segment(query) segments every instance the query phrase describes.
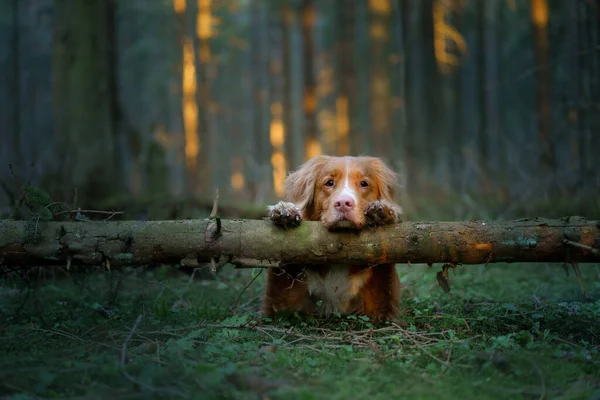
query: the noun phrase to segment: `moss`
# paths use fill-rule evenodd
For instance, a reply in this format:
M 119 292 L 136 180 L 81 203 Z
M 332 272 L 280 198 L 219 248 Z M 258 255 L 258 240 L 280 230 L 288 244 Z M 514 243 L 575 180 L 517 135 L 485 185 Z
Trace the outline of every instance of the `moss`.
M 522 248 L 533 248 L 537 246 L 539 237 L 536 235 L 529 236 L 521 235 L 515 239 L 503 240 L 500 244 L 507 246 L 518 246 Z
M 352 398 L 520 399 L 539 398 L 593 398 L 599 388 L 597 380 L 597 333 L 600 329 L 600 302 L 583 302 L 574 278 L 567 278 L 553 266 L 467 266 L 450 275 L 452 292 L 445 294 L 436 286 L 435 269 L 415 265 L 410 269 L 399 265 L 404 291 L 399 329 L 391 325 L 376 326 L 361 317 L 310 318 L 291 314 L 285 317 L 260 319 L 260 298 L 264 290 L 264 273 L 249 287 L 253 271 L 224 269 L 216 281 L 189 281 L 189 276 L 174 275 L 168 266 L 151 272 L 140 269 L 124 271 L 128 277 L 115 286 L 120 271 L 74 274 L 75 280 L 51 280 L 29 293 L 5 276 L 0 283 L 0 318 L 5 321 L 0 350 L 0 392 L 6 395 L 17 394 L 40 397 L 95 397 L 99 398 L 152 397 L 145 389 L 151 386 L 158 396 L 171 398 L 172 393 L 184 392 L 191 398 L 347 399 Z M 126 373 L 144 385 L 133 385 L 120 366 L 117 358 L 139 315 L 143 318 L 128 343 Z M 582 270 L 591 297 L 599 299 L 600 284 L 593 279 L 600 271 L 596 264 Z

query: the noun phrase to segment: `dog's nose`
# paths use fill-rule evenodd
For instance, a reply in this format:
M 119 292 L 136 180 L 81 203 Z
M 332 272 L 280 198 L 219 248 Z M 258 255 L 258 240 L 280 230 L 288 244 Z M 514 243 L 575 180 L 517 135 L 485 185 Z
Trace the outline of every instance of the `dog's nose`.
M 343 213 L 350 211 L 354 208 L 355 204 L 354 200 L 351 197 L 347 196 L 341 196 L 337 198 L 336 197 L 334 204 L 335 209 L 340 212 L 345 212 Z

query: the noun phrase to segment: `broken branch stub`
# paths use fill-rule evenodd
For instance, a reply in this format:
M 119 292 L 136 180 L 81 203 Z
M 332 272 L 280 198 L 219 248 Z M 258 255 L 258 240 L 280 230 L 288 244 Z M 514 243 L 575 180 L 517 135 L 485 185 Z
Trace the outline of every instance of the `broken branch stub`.
M 200 262 L 208 262 L 212 259 L 252 267 L 274 267 L 293 264 L 309 264 L 342 263 L 346 264 L 415 263 L 481 264 L 499 262 L 600 262 L 600 256 L 592 250 L 600 237 L 600 229 L 596 222 L 578 218 L 557 220 L 536 219 L 500 222 L 477 221 L 463 222 L 405 222 L 397 225 L 354 232 L 329 232 L 320 222 L 303 222 L 298 228 L 283 230 L 264 220 L 221 220 L 220 235 L 214 236 L 215 220 L 87 222 L 40 222 L 32 234 L 30 224 L 24 221 L 0 220 L 0 259 L 4 265 L 20 265 L 69 264 L 100 265 L 109 260 L 111 267 L 168 264 L 176 264 L 193 256 Z M 568 236 L 571 242 L 575 237 L 581 246 L 571 246 L 563 240 Z

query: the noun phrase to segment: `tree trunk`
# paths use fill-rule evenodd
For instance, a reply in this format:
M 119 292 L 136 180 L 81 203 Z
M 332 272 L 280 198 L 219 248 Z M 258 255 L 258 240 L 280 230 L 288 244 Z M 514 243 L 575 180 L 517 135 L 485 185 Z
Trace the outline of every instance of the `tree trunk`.
M 0 59 L 0 126 L 2 126 L 2 144 L 0 148 L 0 205 L 5 206 L 14 203 L 14 195 L 12 191 L 17 185 L 16 180 L 9 179 L 8 163 L 12 165 L 14 171 L 23 172 L 28 171 L 24 168 L 33 160 L 24 158 L 22 154 L 22 146 L 20 145 L 21 125 L 20 121 L 22 112 L 20 108 L 21 102 L 21 58 L 19 50 L 21 40 L 20 35 L 20 13 L 18 0 L 11 1 L 5 1 L 1 9 L 5 16 L 4 25 L 0 27 L 5 34 L 0 36 L 0 49 L 4 50 L 4 54 Z
M 488 89 L 488 83 L 486 79 L 486 50 L 492 51 L 494 49 L 487 49 L 486 32 L 486 17 L 487 9 L 490 7 L 489 0 L 477 0 L 476 5 L 478 46 L 477 47 L 477 62 L 478 80 L 477 84 L 479 109 L 479 127 L 478 131 L 479 139 L 479 149 L 478 160 L 480 175 L 480 181 L 483 195 L 490 196 L 490 187 L 489 170 L 488 166 L 490 154 L 489 143 L 489 136 L 491 132 L 488 129 L 488 97 L 486 93 Z
M 406 53 L 403 22 L 403 2 L 397 1 L 392 4 L 393 9 L 392 14 L 392 29 L 393 33 L 392 56 L 394 60 L 392 78 L 392 95 L 394 104 L 392 114 L 393 127 L 392 132 L 392 152 L 397 155 L 395 160 L 392 163 L 396 170 L 400 171 L 399 180 L 403 187 L 407 176 L 405 166 L 407 161 L 402 157 L 405 147 L 406 136 L 408 131 L 407 126 L 406 70 Z
M 321 149 L 317 134 L 316 117 L 317 102 L 316 95 L 316 85 L 314 73 L 314 48 L 313 29 L 316 17 L 316 11 L 312 0 L 302 0 L 302 12 L 303 66 L 304 90 L 304 114 L 305 118 L 304 122 L 305 126 L 305 159 L 309 159 L 321 153 Z
M 600 149 L 593 147 L 593 136 L 597 136 L 599 132 L 591 130 L 592 106 L 593 96 L 592 92 L 593 84 L 593 74 L 595 71 L 593 67 L 593 59 L 594 53 L 600 52 L 600 49 L 594 47 L 591 23 L 593 12 L 590 2 L 583 2 L 578 4 L 580 37 L 579 47 L 576 54 L 580 61 L 580 73 L 578 77 L 581 100 L 578 105 L 579 113 L 578 117 L 581 155 L 580 159 L 581 165 L 580 175 L 583 179 L 582 186 L 586 192 L 593 181 L 595 164 L 597 164 L 597 154 Z M 594 48 L 594 52 L 589 50 Z
M 369 34 L 368 13 L 368 5 L 367 1 L 358 1 L 356 4 L 355 13 L 356 17 L 355 28 L 356 39 L 354 44 L 355 48 L 354 56 L 356 69 L 357 83 L 356 90 L 354 94 L 357 106 L 355 119 L 357 132 L 351 140 L 351 146 L 354 150 L 355 154 L 373 154 L 373 145 L 371 135 L 372 123 L 370 109 L 371 104 L 369 95 L 370 91 L 370 71 L 371 63 L 370 58 L 365 56 L 369 51 L 371 43 Z
M 319 17 L 322 22 L 315 31 L 316 45 L 314 50 L 316 55 L 315 60 L 317 83 L 316 89 L 317 99 L 317 130 L 321 139 L 321 147 L 324 154 L 339 155 L 338 136 L 336 118 L 336 97 L 338 93 L 338 89 L 336 77 L 340 75 L 336 63 L 336 23 L 335 12 L 336 2 L 318 2 L 315 6 Z
M 0 264 L 8 266 L 20 265 L 65 264 L 104 265 L 108 268 L 129 265 L 180 263 L 184 260 L 227 262 L 246 267 L 276 267 L 282 265 L 340 263 L 350 264 L 395 263 L 442 263 L 479 264 L 492 262 L 598 262 L 600 258 L 600 222 L 571 217 L 558 220 L 535 219 L 500 222 L 408 222 L 377 229 L 365 229 L 358 234 L 353 232 L 330 232 L 319 222 L 303 222 L 298 228 L 286 230 L 276 228 L 269 221 L 251 220 L 212 220 L 93 222 L 64 222 L 0 221 Z M 566 238 L 572 244 L 564 244 Z
M 504 16 L 506 4 L 503 0 L 498 0 L 494 10 L 495 16 L 495 44 L 496 48 L 495 61 L 496 78 L 494 95 L 495 97 L 497 117 L 497 126 L 494 128 L 497 135 L 496 141 L 497 145 L 497 166 L 495 177 L 498 183 L 500 197 L 502 201 L 506 201 L 509 188 L 507 177 L 508 173 L 508 160 L 506 138 L 506 123 L 505 102 L 506 98 L 505 93 L 507 85 L 502 84 L 506 76 L 505 66 L 507 61 L 503 54 L 503 39 L 505 36 L 505 20 Z
M 555 158 L 553 144 L 550 127 L 551 122 L 550 95 L 550 80 L 548 64 L 549 64 L 548 55 L 549 50 L 548 31 L 548 5 L 547 0 L 531 0 L 531 13 L 533 32 L 535 63 L 536 73 L 536 102 L 538 126 L 538 139 L 541 147 L 539 163 L 541 178 L 547 181 L 545 188 L 550 188 L 554 185 L 550 181 L 554 179 L 553 175 L 555 171 Z
M 595 0 L 592 4 L 591 16 L 590 18 L 593 22 L 589 34 L 594 37 L 593 46 L 596 50 L 592 55 L 593 59 L 593 64 L 592 68 L 593 74 L 591 91 L 593 95 L 592 102 L 592 107 L 595 107 L 596 112 L 591 112 L 592 124 L 591 130 L 592 132 L 592 143 L 591 147 L 592 151 L 598 151 L 600 148 L 600 135 L 597 133 L 600 132 L 600 44 L 600 0 Z M 600 193 L 600 163 L 594 162 L 595 166 L 592 171 L 592 178 L 590 188 L 592 193 Z
M 463 84 L 467 60 L 462 59 L 456 71 L 454 79 L 453 96 L 454 122 L 451 128 L 452 132 L 452 139 L 450 140 L 449 147 L 451 156 L 450 159 L 450 184 L 458 192 L 461 187 L 461 180 L 465 166 L 464 157 L 462 151 L 465 135 L 465 124 L 463 110 Z M 464 20 L 463 15 L 464 11 L 460 0 L 453 0 L 452 4 L 454 11 L 453 23 L 457 31 L 464 35 Z
M 567 119 L 567 130 L 568 136 L 564 141 L 568 141 L 569 153 L 569 157 L 568 170 L 576 177 L 575 186 L 579 188 L 586 184 L 581 162 L 584 158 L 583 150 L 580 147 L 580 139 L 581 133 L 579 109 L 580 101 L 580 85 L 578 84 L 581 71 L 580 67 L 581 59 L 577 53 L 580 48 L 579 28 L 580 22 L 578 10 L 579 6 L 578 2 L 568 2 L 565 8 L 568 16 L 566 23 L 566 41 L 569 49 L 569 56 L 567 60 L 567 80 L 572 83 L 567 86 L 563 101 L 564 112 Z
M 446 147 L 446 139 L 443 106 L 441 99 L 441 79 L 435 55 L 433 9 L 435 0 L 421 1 L 421 11 L 419 25 L 423 45 L 418 50 L 422 58 L 424 98 L 418 118 L 424 119 L 423 132 L 420 139 L 422 152 L 422 166 L 425 170 L 429 190 L 438 188 L 434 177 L 436 163 L 443 159 L 442 149 Z
M 61 170 L 63 199 L 72 198 L 73 187 L 77 188 L 78 198 L 81 203 L 89 205 L 96 199 L 119 190 L 121 183 L 117 173 L 118 169 L 114 127 L 116 119 L 114 103 L 115 99 L 114 63 L 113 50 L 115 43 L 111 30 L 113 26 L 113 1 L 97 0 L 82 1 L 74 0 L 56 0 L 54 12 L 54 79 L 53 96 L 55 121 L 54 129 L 60 151 L 56 158 L 62 160 Z
M 356 67 L 354 64 L 354 25 L 356 22 L 356 0 L 346 0 L 343 7 L 338 4 L 336 8 L 337 16 L 337 24 L 336 22 L 338 40 L 337 53 L 337 63 L 339 67 L 338 81 L 339 91 L 339 95 L 337 99 L 337 112 L 339 143 L 339 155 L 357 154 L 361 152 L 361 149 L 351 145 L 350 139 L 355 139 L 358 135 L 355 125 L 356 115 L 358 109 L 356 96 L 357 92 L 357 84 Z
M 211 164 L 212 133 L 210 124 L 212 103 L 212 82 L 216 81 L 216 76 L 209 77 L 209 72 L 214 66 L 210 41 L 212 37 L 212 16 L 211 1 L 200 2 L 190 1 L 186 17 L 191 20 L 189 24 L 191 28 L 189 34 L 193 39 L 194 47 L 193 51 L 195 67 L 196 89 L 195 96 L 197 111 L 197 130 L 196 134 L 198 143 L 195 174 L 188 177 L 191 188 L 195 193 L 201 193 L 212 189 L 214 179 Z
M 292 114 L 293 110 L 292 93 L 292 51 L 290 51 L 292 47 L 291 36 L 292 24 L 295 17 L 295 12 L 293 7 L 287 2 L 281 6 L 282 20 L 282 37 L 281 52 L 283 95 L 282 101 L 283 121 L 285 135 L 285 149 L 286 169 L 289 170 L 294 168 L 298 165 L 300 160 L 296 160 L 293 144 L 292 132 Z
M 20 94 L 21 90 L 20 85 L 20 69 L 21 71 L 20 62 L 19 46 L 20 36 L 19 5 L 18 0 L 12 0 L 12 7 L 13 17 L 11 52 L 12 50 L 12 74 L 13 72 L 11 90 L 13 96 L 13 101 L 7 104 L 13 104 L 12 115 L 12 138 L 14 145 L 10 147 L 15 153 L 16 157 L 19 161 L 22 157 L 21 148 L 19 144 L 21 130 L 20 125 L 21 112 L 20 108 L 21 98 Z
M 268 33 L 268 39 L 269 69 L 270 77 L 269 81 L 270 103 L 270 122 L 269 133 L 271 148 L 270 157 L 272 169 L 273 190 L 278 197 L 282 197 L 284 193 L 284 187 L 283 182 L 286 176 L 286 155 L 287 127 L 284 121 L 284 117 L 287 113 L 283 108 L 285 77 L 283 74 L 283 68 L 282 59 L 284 58 L 283 49 L 283 26 L 280 18 L 275 18 L 276 14 L 272 15 L 267 19 L 269 28 Z
M 418 98 L 415 96 L 419 93 L 418 78 L 420 67 L 420 63 L 416 53 L 420 47 L 418 41 L 421 35 L 415 35 L 414 28 L 415 23 L 413 23 L 418 5 L 411 0 L 401 0 L 401 24 L 403 43 L 403 81 L 406 124 L 405 145 L 403 155 L 407 171 L 407 176 L 411 178 L 404 189 L 414 194 L 418 193 L 422 176 L 419 169 L 418 160 L 421 153 L 418 144 L 417 137 L 423 134 L 419 124 L 420 120 L 417 115 L 417 110 L 420 108 L 416 105 Z
M 374 143 L 374 155 L 381 157 L 390 156 L 389 152 L 391 144 L 391 107 L 389 72 L 389 60 L 390 56 L 389 47 L 390 19 L 392 9 L 390 0 L 377 1 L 369 1 L 371 46 L 370 53 L 371 72 L 370 77 L 370 92 L 371 136 Z

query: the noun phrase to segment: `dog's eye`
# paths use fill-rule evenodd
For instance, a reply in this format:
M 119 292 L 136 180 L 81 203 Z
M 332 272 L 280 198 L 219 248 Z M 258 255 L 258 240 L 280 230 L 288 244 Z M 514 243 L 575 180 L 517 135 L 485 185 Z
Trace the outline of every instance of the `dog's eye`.
M 360 184 L 361 187 L 367 187 L 369 186 L 368 182 L 364 181 L 361 181 Z
M 325 186 L 331 187 L 334 186 L 334 181 L 330 179 L 331 180 L 328 180 L 325 184 Z

